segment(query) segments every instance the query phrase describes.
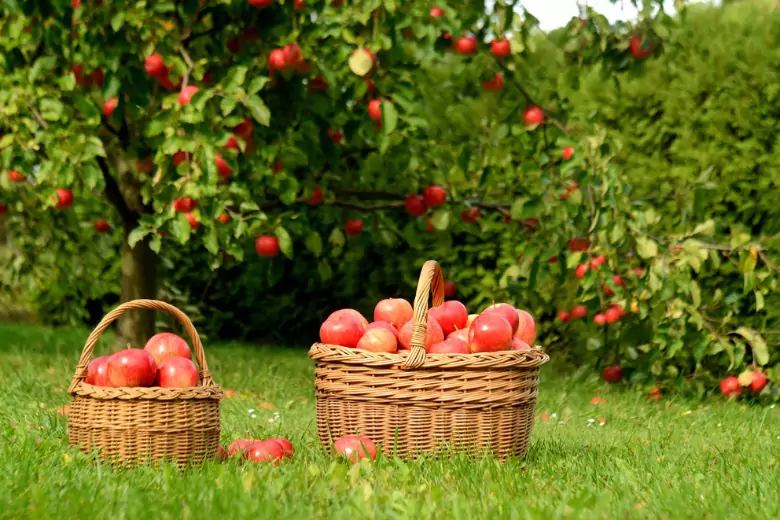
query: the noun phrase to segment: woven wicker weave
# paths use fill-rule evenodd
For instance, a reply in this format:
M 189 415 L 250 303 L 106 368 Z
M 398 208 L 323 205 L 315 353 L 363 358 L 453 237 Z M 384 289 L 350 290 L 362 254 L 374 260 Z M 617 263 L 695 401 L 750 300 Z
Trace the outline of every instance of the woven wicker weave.
M 378 353 L 318 343 L 312 346 L 308 354 L 315 362 L 316 409 L 319 439 L 328 448 L 334 438 L 358 432 L 383 445 L 385 452 L 394 452 L 402 458 L 413 458 L 423 453 L 435 454 L 465 452 L 474 455 L 488 451 L 501 460 L 513 456 L 521 456 L 526 452 L 532 428 L 537 395 L 539 367 L 550 359 L 537 347 L 531 350 L 468 354 L 426 354 L 424 348 L 429 294 L 435 307 L 443 303 L 443 280 L 438 263 L 431 260 L 423 266 L 414 303 L 414 325 L 410 351 L 396 354 Z
M 177 308 L 160 301 L 150 300 L 135 300 L 121 305 L 106 315 L 87 339 L 69 390 L 72 400 L 68 421 L 69 443 L 87 453 L 97 448 L 101 459 L 108 462 L 132 465 L 164 459 L 174 460 L 180 465 L 200 462 L 215 455 L 220 437 L 220 401 L 224 395 L 222 389 L 212 380 L 199 336 L 189 318 Z M 187 388 L 136 387 L 99 387 L 85 383 L 87 367 L 97 341 L 110 324 L 127 311 L 140 309 L 165 311 L 175 317 L 184 327 L 191 340 L 200 374 L 199 386 Z

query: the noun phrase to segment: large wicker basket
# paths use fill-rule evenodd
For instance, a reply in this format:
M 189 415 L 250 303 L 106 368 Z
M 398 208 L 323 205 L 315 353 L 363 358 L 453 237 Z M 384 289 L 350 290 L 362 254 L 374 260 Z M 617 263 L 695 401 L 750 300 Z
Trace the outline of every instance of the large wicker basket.
M 527 450 L 533 423 L 538 387 L 539 367 L 550 359 L 539 347 L 524 351 L 466 354 L 427 354 L 424 349 L 429 293 L 435 307 L 443 303 L 443 280 L 438 263 L 430 260 L 423 266 L 414 303 L 414 325 L 410 351 L 396 354 L 378 353 L 317 343 L 308 351 L 315 364 L 316 411 L 319 437 L 324 446 L 330 446 L 336 437 L 358 432 L 383 445 L 385 452 L 395 453 L 403 458 L 414 458 L 424 453 L 436 455 L 463 452 L 474 455 L 489 452 L 501 460 L 514 456 L 522 456 Z
M 69 390 L 72 400 L 68 421 L 69 443 L 85 452 L 96 450 L 103 461 L 130 466 L 163 459 L 176 461 L 179 465 L 196 464 L 214 456 L 218 447 L 220 432 L 220 401 L 224 395 L 222 389 L 212 380 L 199 336 L 189 318 L 177 308 L 161 301 L 149 300 L 136 300 L 121 305 L 106 315 L 87 339 Z M 110 324 L 127 311 L 144 309 L 164 311 L 174 316 L 183 326 L 191 340 L 200 374 L 199 386 L 186 388 L 137 387 L 100 387 L 85 383 L 87 367 L 97 341 Z

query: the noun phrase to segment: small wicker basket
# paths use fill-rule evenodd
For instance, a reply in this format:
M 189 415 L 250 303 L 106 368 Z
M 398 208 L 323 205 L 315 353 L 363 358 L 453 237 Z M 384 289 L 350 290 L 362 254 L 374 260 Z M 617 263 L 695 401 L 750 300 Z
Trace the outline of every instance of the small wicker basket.
M 380 353 L 317 343 L 310 348 L 309 355 L 315 362 L 315 381 L 318 434 L 323 446 L 330 447 L 334 438 L 358 432 L 383 445 L 386 452 L 394 452 L 402 458 L 414 458 L 424 453 L 436 455 L 463 452 L 473 455 L 489 452 L 500 460 L 526 454 L 533 423 L 538 387 L 539 367 L 550 359 L 539 347 L 524 351 L 509 351 L 469 354 L 426 354 L 425 345 L 429 293 L 435 307 L 443 303 L 443 278 L 437 261 L 429 260 L 422 268 L 414 304 L 414 325 L 410 351 L 396 354 Z
M 90 335 L 85 345 L 69 389 L 72 399 L 68 420 L 69 443 L 88 453 L 97 448 L 102 461 L 129 466 L 163 459 L 176 461 L 180 466 L 199 463 L 216 455 L 220 434 L 220 402 L 224 391 L 212 380 L 198 333 L 187 316 L 177 308 L 161 301 L 149 300 L 135 300 L 121 305 L 106 315 Z M 162 310 L 175 317 L 184 327 L 191 340 L 200 375 L 199 386 L 186 388 L 136 387 L 98 387 L 86 383 L 87 367 L 97 341 L 110 324 L 128 310 Z

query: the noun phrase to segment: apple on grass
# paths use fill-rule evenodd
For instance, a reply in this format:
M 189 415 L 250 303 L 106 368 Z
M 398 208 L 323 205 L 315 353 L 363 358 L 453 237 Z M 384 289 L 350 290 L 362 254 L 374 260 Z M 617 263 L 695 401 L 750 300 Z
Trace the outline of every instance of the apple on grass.
M 293 446 L 291 442 L 284 438 L 271 438 L 267 441 L 279 443 L 278 444 L 282 447 L 283 453 L 284 458 L 292 459 L 295 451 Z
M 252 444 L 263 442 L 261 439 L 237 439 L 232 441 L 228 448 L 228 455 L 232 457 L 237 454 L 242 453 L 245 448 Z
M 427 349 L 440 342 L 444 341 L 444 334 L 440 325 L 436 319 L 429 316 L 427 322 L 426 338 L 424 347 Z M 411 350 L 411 343 L 414 327 L 414 321 L 411 320 L 404 324 L 399 331 L 399 350 Z
M 348 435 L 338 438 L 334 443 L 334 450 L 337 454 L 346 458 L 352 462 L 356 462 L 360 459 L 369 458 L 373 460 L 376 459 L 377 448 L 373 441 L 367 437 L 355 435 Z
M 181 337 L 173 333 L 165 332 L 163 333 L 158 333 L 148 340 L 144 348 L 148 352 L 152 355 L 156 364 L 159 365 L 166 360 L 173 357 L 179 357 L 191 360 L 192 356 L 190 348 L 187 342 Z
M 374 310 L 374 322 L 386 322 L 397 329 L 413 318 L 413 309 L 411 304 L 406 300 L 402 298 L 387 298 L 378 302 Z
M 356 348 L 372 352 L 378 352 L 395 353 L 397 350 L 397 340 L 394 334 L 385 328 L 375 327 L 365 332 L 358 342 Z
M 101 356 L 90 361 L 87 368 L 87 375 L 85 381 L 88 384 L 96 386 L 109 387 L 113 386 L 108 378 L 107 367 L 107 363 L 110 357 L 111 356 Z
M 498 312 L 491 312 L 489 313 L 484 313 L 477 317 L 470 326 L 469 339 L 469 347 L 472 352 L 492 352 L 508 350 L 511 345 L 513 335 L 512 331 L 512 327 L 506 319 Z
M 182 357 L 170 357 L 159 365 L 157 374 L 156 385 L 165 388 L 184 388 L 197 386 L 199 381 L 199 373 L 195 364 L 189 359 Z
M 112 355 L 107 362 L 107 375 L 113 387 L 149 387 L 154 385 L 157 374 L 157 368 L 153 356 L 145 350 L 141 349 L 129 349 L 123 350 Z
M 247 445 L 243 450 L 243 458 L 248 461 L 260 463 L 271 463 L 278 464 L 285 456 L 285 452 L 281 444 L 274 441 L 266 440 Z

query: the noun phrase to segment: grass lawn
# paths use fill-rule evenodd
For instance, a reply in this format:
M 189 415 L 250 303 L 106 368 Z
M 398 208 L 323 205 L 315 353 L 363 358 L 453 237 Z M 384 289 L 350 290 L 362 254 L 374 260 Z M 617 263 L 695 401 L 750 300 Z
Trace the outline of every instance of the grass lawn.
M 220 385 L 237 393 L 222 403 L 223 444 L 250 431 L 253 436 L 287 436 L 297 448 L 294 461 L 279 466 L 213 462 L 180 474 L 172 465 L 118 472 L 87 461 L 67 447 L 66 419 L 57 410 L 70 401 L 66 390 L 88 330 L 52 330 L 34 326 L 0 325 L 0 518 L 163 519 L 314 518 L 419 518 L 466 519 L 509 518 L 780 518 L 780 408 L 764 408 L 714 399 L 703 404 L 670 398 L 651 403 L 646 396 L 592 380 L 576 381 L 556 375 L 554 366 L 543 366 L 538 415 L 528 457 L 500 464 L 490 460 L 432 460 L 409 463 L 385 459 L 353 466 L 334 460 L 322 451 L 315 436 L 312 365 L 303 348 L 281 350 L 234 344 L 206 345 L 211 370 Z M 595 395 L 607 401 L 596 406 L 590 402 Z

